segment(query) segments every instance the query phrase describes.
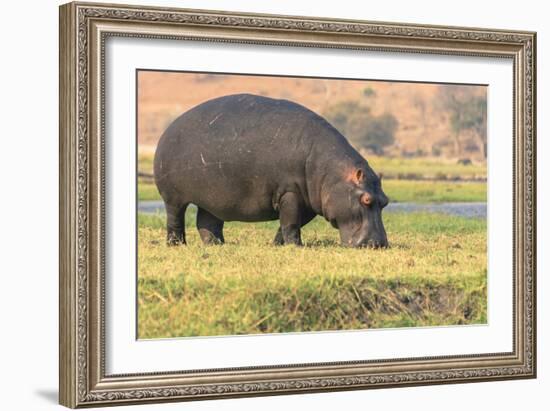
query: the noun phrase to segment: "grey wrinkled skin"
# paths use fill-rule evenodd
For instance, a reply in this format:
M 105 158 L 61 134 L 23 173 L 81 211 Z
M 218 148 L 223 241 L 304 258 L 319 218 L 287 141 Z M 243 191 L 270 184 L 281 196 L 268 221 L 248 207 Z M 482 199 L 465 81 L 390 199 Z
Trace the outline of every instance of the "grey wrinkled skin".
M 167 214 L 167 241 L 169 245 L 185 244 L 185 227 L 184 218 L 186 207 L 191 203 L 198 206 L 197 225 L 202 241 L 207 244 L 224 243 L 223 226 L 225 221 L 259 222 L 280 219 L 280 227 L 275 237 L 274 244 L 301 244 L 301 228 L 317 215 L 321 215 L 339 230 L 342 245 L 354 247 L 386 247 L 388 243 L 381 212 L 389 201 L 382 190 L 380 179 L 364 159 L 333 126 L 312 111 L 296 103 L 247 94 L 225 96 L 207 101 L 182 114 L 166 130 L 159 141 L 154 160 L 155 182 L 165 203 Z M 361 201 L 366 192 L 369 198 L 368 205 Z

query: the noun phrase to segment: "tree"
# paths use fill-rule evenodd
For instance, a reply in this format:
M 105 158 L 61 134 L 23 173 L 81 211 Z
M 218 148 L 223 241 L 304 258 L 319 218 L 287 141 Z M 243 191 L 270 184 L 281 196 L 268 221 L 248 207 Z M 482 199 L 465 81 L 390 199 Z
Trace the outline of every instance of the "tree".
M 329 108 L 324 114 L 325 118 L 347 138 L 357 149 L 367 149 L 377 154 L 383 154 L 384 148 L 393 144 L 395 140 L 394 134 L 398 126 L 398 121 L 392 114 L 387 113 L 377 116 L 372 115 L 370 108 L 366 106 L 361 105 L 354 101 L 344 101 Z
M 383 148 L 394 144 L 395 139 L 394 135 L 398 125 L 398 121 L 391 113 L 385 113 L 379 116 L 371 117 L 366 123 L 366 125 L 361 142 L 363 146 L 378 154 L 383 154 Z
M 362 93 L 365 98 L 369 98 L 377 96 L 376 95 L 376 91 L 371 87 L 365 87 Z
M 470 134 L 477 142 L 477 144 L 484 158 L 487 159 L 487 100 L 485 95 L 481 96 L 474 94 L 474 90 L 466 86 L 452 86 L 444 85 L 440 90 L 440 95 L 444 108 L 449 114 L 449 119 L 455 143 L 455 150 L 458 156 L 462 151 L 460 136 L 466 134 Z

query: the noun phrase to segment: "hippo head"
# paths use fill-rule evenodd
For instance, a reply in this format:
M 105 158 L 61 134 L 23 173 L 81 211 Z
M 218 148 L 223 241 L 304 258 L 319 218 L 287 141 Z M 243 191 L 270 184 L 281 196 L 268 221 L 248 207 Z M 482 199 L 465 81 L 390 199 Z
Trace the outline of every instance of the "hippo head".
M 325 216 L 332 226 L 339 229 L 342 245 L 353 247 L 371 247 L 376 248 L 389 246 L 382 218 L 382 210 L 388 203 L 388 199 L 382 190 L 380 177 L 374 173 L 371 168 L 367 165 L 358 167 L 346 174 L 345 178 L 340 179 L 332 184 L 330 191 L 323 206 Z

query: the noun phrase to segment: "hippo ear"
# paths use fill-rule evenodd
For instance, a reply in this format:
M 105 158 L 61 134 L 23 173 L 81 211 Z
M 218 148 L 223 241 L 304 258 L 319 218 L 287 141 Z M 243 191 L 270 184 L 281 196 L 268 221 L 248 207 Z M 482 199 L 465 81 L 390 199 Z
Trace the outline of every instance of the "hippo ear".
M 365 175 L 362 169 L 357 169 L 355 172 L 354 177 L 354 181 L 357 185 L 358 184 L 362 183 L 365 177 Z

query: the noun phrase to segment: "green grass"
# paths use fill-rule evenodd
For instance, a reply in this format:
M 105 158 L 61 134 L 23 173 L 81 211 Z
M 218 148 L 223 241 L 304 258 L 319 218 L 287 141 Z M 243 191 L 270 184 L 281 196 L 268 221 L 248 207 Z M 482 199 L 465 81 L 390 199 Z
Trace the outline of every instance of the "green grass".
M 154 182 L 145 181 L 140 179 L 138 182 L 138 200 L 140 201 L 161 200 L 161 197 L 156 186 Z
M 141 152 L 139 153 L 138 154 L 138 169 L 143 172 L 151 174 L 153 173 L 153 167 L 154 153 L 148 152 Z
M 381 173 L 388 178 L 410 179 L 423 178 L 452 179 L 458 178 L 467 179 L 472 179 L 474 178 L 483 179 L 487 177 L 487 173 L 486 164 L 476 164 L 462 165 L 453 160 L 438 159 L 432 158 L 394 158 L 373 156 L 369 156 L 367 159 L 370 165 L 377 173 Z
M 389 197 L 391 202 L 416 202 L 420 203 L 437 202 L 482 202 L 486 201 L 487 184 L 483 182 L 461 182 L 439 181 L 391 180 L 383 179 L 382 185 L 384 191 Z M 138 197 L 140 201 L 155 200 L 160 200 L 161 198 L 153 182 L 148 182 L 144 180 L 140 180 L 138 186 Z
M 447 202 L 485 202 L 487 199 L 487 184 L 484 182 L 460 182 L 438 181 L 398 180 L 389 180 L 383 179 L 382 184 L 383 189 L 392 202 L 414 202 L 418 203 Z
M 462 165 L 453 160 L 430 158 L 394 158 L 374 156 L 368 156 L 367 160 L 372 168 L 378 173 L 382 173 L 387 178 L 411 179 L 424 178 L 452 179 L 459 178 L 465 179 L 482 178 L 486 178 L 487 174 L 486 164 L 478 164 Z M 138 156 L 138 169 L 146 173 L 153 173 L 153 153 L 149 152 L 141 152 Z
M 486 254 L 486 221 L 479 219 L 467 219 L 436 214 L 388 214 L 384 216 L 391 248 L 380 250 L 342 248 L 338 242 L 338 232 L 319 217 L 303 229 L 304 247 L 270 245 L 278 222 L 256 223 L 227 223 L 225 227 L 226 244 L 222 246 L 203 246 L 194 227 L 194 209 L 189 209 L 186 221 L 188 246 L 165 247 L 164 215 L 139 215 L 138 258 L 138 329 L 140 338 L 150 338 L 310 331 L 486 323 L 487 301 Z

